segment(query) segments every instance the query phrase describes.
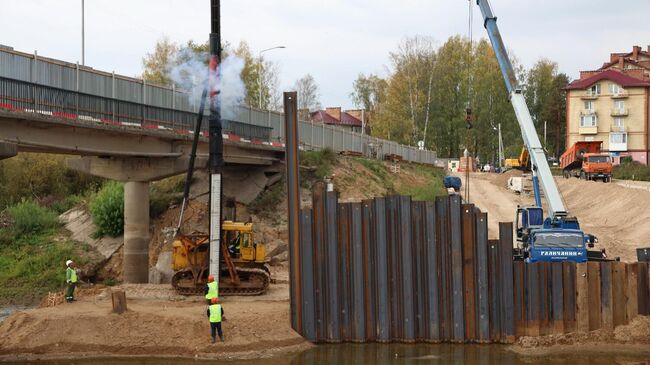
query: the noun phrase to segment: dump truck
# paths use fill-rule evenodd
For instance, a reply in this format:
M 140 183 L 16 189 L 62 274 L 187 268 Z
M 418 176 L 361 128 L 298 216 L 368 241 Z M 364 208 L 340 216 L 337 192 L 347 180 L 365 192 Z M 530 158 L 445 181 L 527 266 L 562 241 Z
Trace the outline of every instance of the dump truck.
M 581 141 L 577 142 L 565 151 L 560 158 L 560 164 L 564 178 L 576 177 L 587 180 L 601 180 L 604 182 L 610 182 L 612 174 L 612 164 L 610 156 L 601 150 L 602 141 Z

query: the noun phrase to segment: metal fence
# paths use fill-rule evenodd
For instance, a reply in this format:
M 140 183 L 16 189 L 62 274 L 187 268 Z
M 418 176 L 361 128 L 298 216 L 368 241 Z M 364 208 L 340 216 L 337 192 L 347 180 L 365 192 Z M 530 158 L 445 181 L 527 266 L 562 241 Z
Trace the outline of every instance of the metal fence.
M 16 51 L 0 47 L 0 82 L 4 88 L 0 96 L 5 106 L 28 111 L 39 111 L 70 119 L 83 119 L 129 123 L 149 127 L 160 126 L 172 129 L 193 130 L 198 105 L 191 103 L 187 93 L 181 90 L 150 84 L 142 80 L 101 71 L 85 66 Z M 405 161 L 444 165 L 443 161 L 438 161 L 435 152 L 415 148 L 353 132 L 342 128 L 302 120 L 299 124 L 299 140 L 303 149 L 317 149 L 330 148 L 337 152 L 350 151 L 381 160 L 388 154 L 400 155 Z M 268 141 L 283 142 L 285 138 L 283 113 L 261 110 L 246 106 L 239 106 L 223 112 L 222 116 L 234 124 L 231 133 L 247 129 L 241 123 L 258 127 L 248 127 L 249 134 L 239 136 L 248 139 L 268 135 Z
M 512 223 L 500 223 L 500 239 L 493 241 L 487 239 L 487 215 L 471 204 L 462 204 L 458 196 L 438 198 L 435 202 L 416 202 L 405 196 L 391 196 L 355 203 L 338 203 L 337 192 L 325 192 L 321 184 L 314 191 L 312 208 L 301 210 L 299 229 L 299 246 L 290 245 L 290 259 L 292 263 L 292 326 L 299 333 L 312 342 L 370 341 L 483 343 L 494 342 L 512 343 L 518 336 L 555 334 L 612 327 L 627 323 L 638 314 L 649 315 L 648 263 L 628 264 L 617 262 L 589 263 L 536 263 L 512 262 Z

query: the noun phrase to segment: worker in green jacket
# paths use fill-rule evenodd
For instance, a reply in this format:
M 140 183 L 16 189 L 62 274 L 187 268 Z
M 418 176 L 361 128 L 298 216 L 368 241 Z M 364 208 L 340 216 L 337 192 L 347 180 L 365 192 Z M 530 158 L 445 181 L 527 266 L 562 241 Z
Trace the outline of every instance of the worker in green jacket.
M 218 298 L 216 297 L 211 299 L 211 303 L 208 308 L 207 313 L 211 327 L 211 331 L 212 343 L 216 343 L 216 334 L 218 333 L 220 340 L 224 343 L 224 337 L 222 331 L 221 323 L 224 312 L 222 306 L 218 302 Z
M 211 303 L 211 299 L 213 298 L 217 298 L 218 296 L 218 283 L 219 282 L 215 281 L 213 274 L 208 276 L 208 281 L 204 289 L 205 298 L 209 306 Z
M 76 286 L 77 280 L 77 274 L 74 268 L 74 262 L 71 260 L 67 260 L 66 263 L 67 268 L 66 271 L 66 281 L 67 285 L 66 296 L 66 301 L 71 304 L 74 300 L 74 291 Z

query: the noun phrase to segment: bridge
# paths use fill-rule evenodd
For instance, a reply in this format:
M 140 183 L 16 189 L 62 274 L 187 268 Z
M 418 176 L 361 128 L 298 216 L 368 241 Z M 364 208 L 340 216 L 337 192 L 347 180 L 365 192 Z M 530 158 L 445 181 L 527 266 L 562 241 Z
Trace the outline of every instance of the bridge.
M 142 80 L 96 70 L 88 67 L 17 51 L 0 45 L 0 158 L 7 158 L 22 152 L 58 153 L 81 156 L 67 160 L 71 168 L 94 175 L 125 182 L 124 277 L 126 282 L 148 282 L 149 207 L 148 182 L 182 173 L 187 169 L 193 133 L 198 115 L 198 105 L 192 103 L 189 94 L 184 91 L 150 84 Z M 252 176 L 258 190 L 278 180 L 284 152 L 284 130 L 282 113 L 241 106 L 235 108 L 230 118 L 223 121 L 225 178 L 242 173 Z M 387 155 L 400 155 L 404 161 L 433 164 L 438 161 L 435 152 L 423 150 L 317 123 L 301 121 L 299 125 L 299 138 L 302 149 L 330 148 L 336 151 L 349 151 L 380 159 Z M 207 116 L 202 127 L 196 165 L 199 169 L 205 167 L 207 162 Z M 224 195 L 235 196 L 242 186 L 225 183 Z

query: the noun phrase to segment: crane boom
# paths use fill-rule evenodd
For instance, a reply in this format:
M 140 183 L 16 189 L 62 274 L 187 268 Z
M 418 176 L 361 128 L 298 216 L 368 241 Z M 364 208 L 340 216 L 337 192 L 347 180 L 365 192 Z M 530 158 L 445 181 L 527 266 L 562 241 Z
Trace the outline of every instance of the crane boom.
M 538 136 L 530 113 L 521 89 L 518 84 L 515 73 L 509 58 L 496 22 L 497 18 L 494 14 L 488 0 L 476 0 L 481 11 L 486 29 L 504 79 L 511 103 L 514 109 L 521 131 L 523 140 L 529 152 L 531 160 L 531 168 L 540 181 L 547 202 L 550 218 L 555 219 L 567 216 L 567 212 L 547 161 L 546 156 Z

